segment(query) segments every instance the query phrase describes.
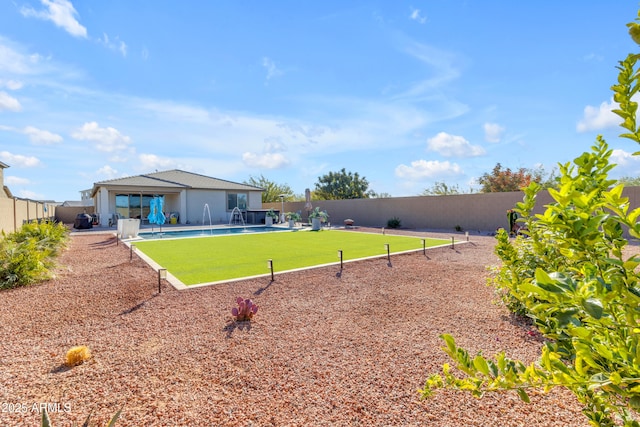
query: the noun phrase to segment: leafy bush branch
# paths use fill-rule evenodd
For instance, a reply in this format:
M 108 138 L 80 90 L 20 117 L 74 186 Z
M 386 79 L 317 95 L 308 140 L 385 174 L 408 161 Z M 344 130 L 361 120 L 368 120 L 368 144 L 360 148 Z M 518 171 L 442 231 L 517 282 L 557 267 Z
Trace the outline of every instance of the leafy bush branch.
M 557 184 L 548 191 L 554 201 L 540 214 L 532 214 L 540 184 L 532 183 L 526 188 L 523 201 L 516 205 L 516 211 L 527 226 L 526 236 L 511 241 L 505 231 L 498 233 L 495 252 L 503 262 L 490 281 L 510 310 L 530 317 L 546 339 L 538 363 L 527 365 L 500 354 L 490 360 L 479 353 L 472 357 L 466 350 L 458 348 L 452 336 L 442 335 L 448 353 L 462 377 L 455 376 L 448 365 L 443 366 L 443 375 L 431 375 L 421 392 L 424 398 L 442 387 L 470 391 L 475 397 L 494 391 L 515 390 L 523 401 L 528 401 L 529 389 L 549 390 L 560 385 L 574 392 L 592 426 L 640 427 L 635 411 L 640 410 L 640 309 L 639 256 L 625 257 L 624 250 L 628 242 L 624 237 L 625 228 L 632 237 L 640 238 L 640 208 L 631 209 L 628 198 L 622 196 L 623 186 L 607 176 L 615 165 L 610 163 L 611 151 L 602 137 L 598 137 L 590 152 L 585 152 L 572 162 L 561 165 Z M 640 143 L 640 131 L 637 125 L 637 104 L 633 99 L 640 87 L 639 55 L 631 54 L 619 64 L 618 84 L 612 87 L 619 109 L 613 111 L 623 119 L 624 137 Z M 629 24 L 630 32 L 635 41 L 640 42 L 640 12 L 635 23 Z

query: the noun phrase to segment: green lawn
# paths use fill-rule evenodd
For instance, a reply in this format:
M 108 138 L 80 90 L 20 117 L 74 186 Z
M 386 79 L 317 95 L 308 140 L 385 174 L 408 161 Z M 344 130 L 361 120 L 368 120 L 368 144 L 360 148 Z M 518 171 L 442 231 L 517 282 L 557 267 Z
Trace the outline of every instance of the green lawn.
M 140 241 L 134 242 L 137 250 L 141 251 L 172 274 L 186 285 L 222 281 L 269 273 L 266 260 L 272 259 L 275 272 L 339 262 L 338 250 L 342 250 L 344 261 L 386 254 L 385 243 L 389 244 L 391 253 L 422 249 L 422 237 L 398 236 L 329 230 L 324 230 L 319 232 L 304 231 L 294 232 L 278 232 L 178 239 Z M 445 244 L 449 241 L 438 239 L 424 239 L 427 247 Z

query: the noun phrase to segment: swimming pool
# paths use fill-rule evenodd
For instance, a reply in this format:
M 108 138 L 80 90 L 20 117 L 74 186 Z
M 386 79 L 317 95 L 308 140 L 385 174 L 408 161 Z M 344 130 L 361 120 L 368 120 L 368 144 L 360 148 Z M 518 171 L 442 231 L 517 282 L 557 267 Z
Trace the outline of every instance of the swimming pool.
M 240 234 L 274 232 L 280 232 L 295 231 L 295 229 L 284 228 L 280 227 L 254 226 L 247 226 L 245 227 L 227 227 L 203 228 L 188 230 L 152 231 L 143 231 L 138 233 L 138 237 L 145 240 L 158 239 L 197 237 Z

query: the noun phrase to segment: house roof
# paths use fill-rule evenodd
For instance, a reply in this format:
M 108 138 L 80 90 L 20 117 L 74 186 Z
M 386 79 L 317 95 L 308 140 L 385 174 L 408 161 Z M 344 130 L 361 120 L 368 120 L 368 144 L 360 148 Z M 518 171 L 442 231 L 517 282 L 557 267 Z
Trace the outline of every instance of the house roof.
M 2 162 L 0 162 L 0 168 L 7 168 L 10 166 Z
M 220 190 L 245 191 L 264 191 L 264 189 L 250 185 L 224 180 L 203 175 L 175 169 L 171 170 L 115 179 L 98 182 L 94 183 L 91 195 L 95 194 L 99 187 L 105 187 L 114 186 L 121 187 L 125 186 L 143 189 L 146 187 L 157 189 L 158 188 L 172 188 Z

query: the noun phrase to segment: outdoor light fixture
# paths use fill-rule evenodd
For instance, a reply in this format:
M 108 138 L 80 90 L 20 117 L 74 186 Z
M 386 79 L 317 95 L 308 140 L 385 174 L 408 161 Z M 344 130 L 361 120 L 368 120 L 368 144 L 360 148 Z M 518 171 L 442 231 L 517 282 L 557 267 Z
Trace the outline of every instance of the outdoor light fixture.
M 130 262 L 132 261 L 133 257 L 133 252 L 136 250 L 135 245 L 131 244 L 130 247 Z
M 426 257 L 426 240 L 424 239 L 422 239 L 423 253 Z
M 465 233 L 466 240 L 469 241 L 469 233 L 467 230 Z
M 387 252 L 388 261 L 390 262 L 390 245 L 387 243 L 384 244 L 384 245 Z
M 454 238 L 452 235 L 451 240 L 451 249 L 454 249 Z
M 161 280 L 162 280 L 167 278 L 167 270 L 165 269 L 159 269 L 158 272 L 158 293 L 161 293 Z
M 271 275 L 271 280 L 274 281 L 274 276 L 273 263 L 272 259 L 269 259 L 267 262 L 267 268 L 270 269 Z
M 342 271 L 343 267 L 343 252 L 342 250 L 338 250 L 338 257 L 340 260 L 340 268 Z

